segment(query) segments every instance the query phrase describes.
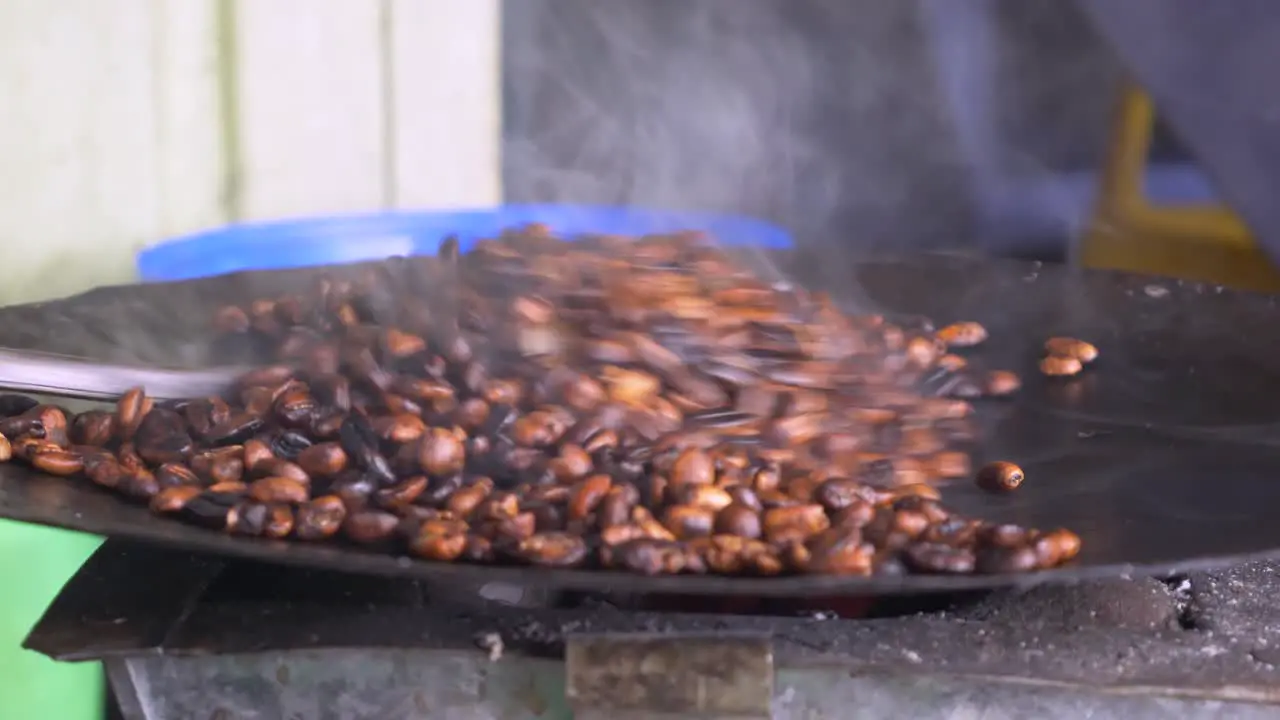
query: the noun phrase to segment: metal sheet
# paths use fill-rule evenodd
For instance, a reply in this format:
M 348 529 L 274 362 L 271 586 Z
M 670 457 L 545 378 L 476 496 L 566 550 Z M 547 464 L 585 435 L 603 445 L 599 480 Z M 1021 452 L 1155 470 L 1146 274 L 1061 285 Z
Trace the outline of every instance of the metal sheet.
M 1266 522 L 1264 514 L 1280 503 L 1277 407 L 1269 400 L 1280 395 L 1276 298 L 1133 276 L 951 256 L 923 256 L 910 259 L 840 263 L 828 258 L 778 259 L 785 272 L 846 293 L 848 301 L 870 309 L 929 314 L 940 321 L 975 319 L 988 324 L 994 338 L 977 356 L 994 366 L 1014 368 L 1027 374 L 1027 387 L 1015 400 L 983 407 L 989 455 L 1018 461 L 1029 473 L 1022 492 L 993 499 L 964 484 L 946 490 L 949 503 L 966 512 L 1025 524 L 1075 527 L 1086 545 L 1076 566 L 1021 577 L 791 578 L 645 577 L 618 574 L 429 564 L 338 546 L 302 546 L 233 538 L 160 519 L 84 484 L 36 476 L 14 465 L 0 470 L 0 516 L 231 556 L 373 574 L 471 582 L 504 581 L 530 585 L 626 591 L 770 595 L 914 592 L 1024 584 L 1136 573 L 1160 573 L 1223 565 L 1251 557 L 1280 555 L 1280 523 Z M 204 317 L 220 299 L 243 298 L 251 288 L 284 287 L 306 278 L 307 272 L 245 274 L 169 286 L 143 286 L 103 290 L 63 302 L 0 311 L 0 345 L 23 346 L 21 338 L 46 338 L 45 351 L 81 353 L 118 360 L 200 365 L 215 362 L 191 318 Z M 1071 334 L 1097 342 L 1104 356 L 1087 376 L 1066 383 L 1041 380 L 1032 371 L 1041 341 L 1051 334 Z M 36 335 L 33 326 L 61 328 L 55 336 Z

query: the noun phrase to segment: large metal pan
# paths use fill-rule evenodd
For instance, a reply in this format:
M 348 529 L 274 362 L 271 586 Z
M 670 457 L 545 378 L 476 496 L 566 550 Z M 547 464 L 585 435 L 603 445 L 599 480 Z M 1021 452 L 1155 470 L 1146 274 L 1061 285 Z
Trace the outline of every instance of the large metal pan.
M 799 280 L 845 293 L 848 302 L 863 309 L 930 316 L 941 322 L 972 318 L 987 324 L 993 337 L 979 355 L 994 366 L 1020 370 L 1028 380 L 1018 398 L 981 406 L 989 456 L 1015 460 L 1027 470 L 1028 480 L 1012 497 L 991 497 L 963 484 L 947 491 L 947 501 L 967 513 L 1032 525 L 1072 527 L 1085 539 L 1084 552 L 1071 567 L 1027 576 L 865 578 L 803 577 L 760 579 L 680 576 L 651 578 L 614 574 L 433 564 L 374 554 L 340 545 L 310 546 L 234 538 L 164 520 L 85 484 L 35 475 L 16 465 L 0 467 L 0 517 L 148 541 L 177 548 L 347 571 L 454 581 L 501 581 L 619 591 L 773 595 L 916 592 L 997 586 L 1138 573 L 1173 573 L 1280 553 L 1280 524 L 1271 515 L 1280 504 L 1280 404 L 1280 332 L 1275 298 L 1159 279 L 957 256 L 931 255 L 894 260 L 837 261 L 796 256 L 776 258 L 781 269 Z M 100 360 L 198 367 L 237 361 L 208 344 L 204 320 L 218 304 L 302 284 L 316 271 L 298 270 L 238 274 L 179 283 L 101 289 L 59 302 L 0 309 L 0 346 L 86 356 Z M 1041 342 L 1051 334 L 1071 334 L 1097 343 L 1103 356 L 1085 376 L 1067 382 L 1043 380 L 1033 371 Z

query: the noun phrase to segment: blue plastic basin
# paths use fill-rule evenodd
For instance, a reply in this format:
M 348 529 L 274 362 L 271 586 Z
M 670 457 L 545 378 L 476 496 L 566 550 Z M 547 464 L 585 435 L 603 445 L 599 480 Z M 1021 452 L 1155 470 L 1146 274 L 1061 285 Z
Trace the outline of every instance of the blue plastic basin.
M 555 233 L 569 238 L 585 234 L 635 235 L 690 230 L 706 232 L 725 245 L 752 246 L 777 249 L 793 245 L 788 230 L 751 218 L 703 213 L 652 211 L 631 208 L 551 205 L 516 205 L 476 210 L 396 213 L 327 217 L 236 225 L 168 240 L 141 250 L 135 262 L 143 281 L 176 281 L 246 270 L 281 269 L 376 260 L 388 257 L 435 254 L 442 239 L 455 234 L 464 252 L 478 240 L 493 237 L 505 229 L 536 222 L 548 225 Z

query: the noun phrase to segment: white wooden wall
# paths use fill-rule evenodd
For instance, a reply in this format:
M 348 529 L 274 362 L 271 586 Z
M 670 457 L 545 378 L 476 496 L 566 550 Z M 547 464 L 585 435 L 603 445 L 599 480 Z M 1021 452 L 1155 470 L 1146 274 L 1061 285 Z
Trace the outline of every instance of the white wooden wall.
M 0 0 L 0 242 L 5 258 L 0 304 L 43 299 L 133 278 L 132 255 L 140 247 L 167 236 L 241 220 L 398 208 L 488 205 L 500 201 L 500 0 Z

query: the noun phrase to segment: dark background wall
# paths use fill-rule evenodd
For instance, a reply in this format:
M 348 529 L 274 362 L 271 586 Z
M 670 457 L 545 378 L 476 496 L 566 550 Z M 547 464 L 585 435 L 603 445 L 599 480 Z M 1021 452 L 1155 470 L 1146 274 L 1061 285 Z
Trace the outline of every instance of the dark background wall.
M 975 162 L 958 140 L 957 118 L 943 91 L 949 73 L 931 46 L 926 0 L 517 0 L 505 4 L 506 180 L 509 200 L 611 203 L 734 211 L 762 216 L 790 226 L 805 240 L 864 250 L 984 246 L 988 233 L 975 198 Z M 1095 168 L 1102 154 L 1120 67 L 1072 4 L 1063 0 L 933 0 L 989 7 L 992 24 L 990 117 L 999 145 L 977 161 L 1012 178 L 1042 179 L 1055 173 Z M 1064 221 L 1062 236 L 1047 241 L 1064 245 L 1078 220 Z

